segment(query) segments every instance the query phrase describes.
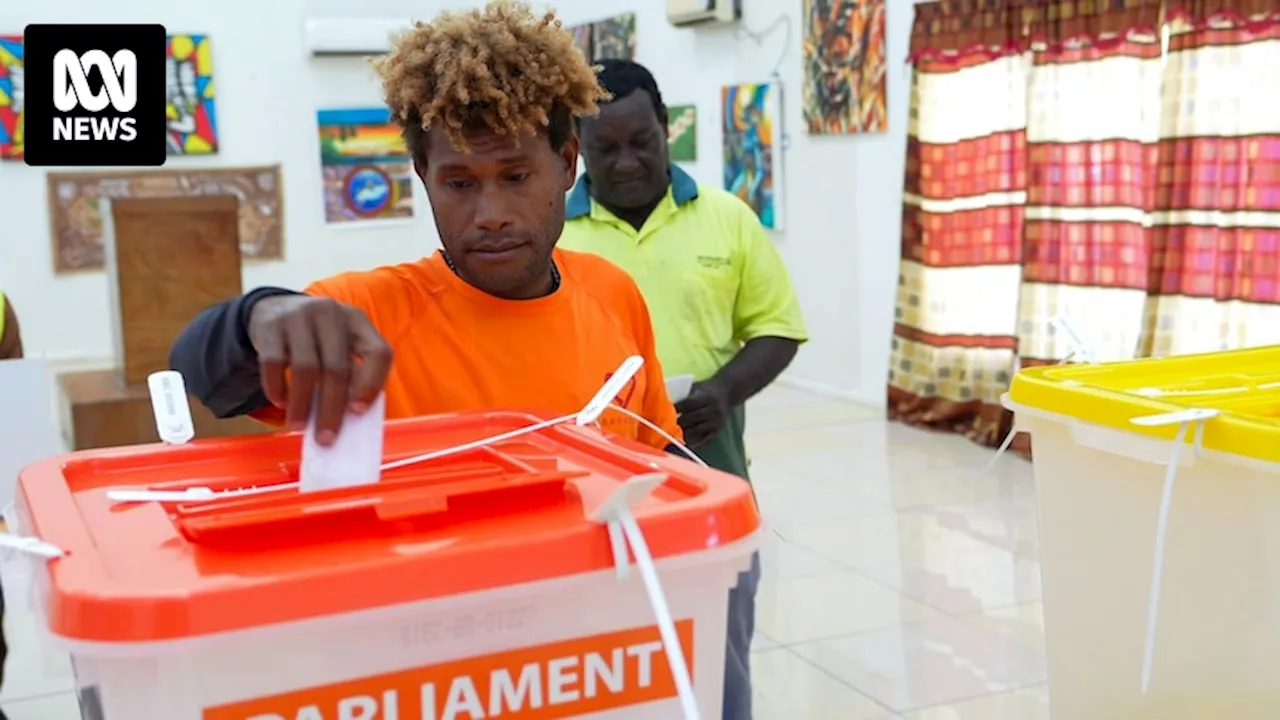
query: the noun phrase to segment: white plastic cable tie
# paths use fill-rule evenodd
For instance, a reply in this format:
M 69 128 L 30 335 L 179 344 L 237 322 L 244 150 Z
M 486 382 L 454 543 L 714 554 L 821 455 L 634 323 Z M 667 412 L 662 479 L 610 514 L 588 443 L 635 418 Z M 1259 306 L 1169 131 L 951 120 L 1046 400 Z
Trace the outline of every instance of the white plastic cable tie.
M 593 522 L 604 524 L 616 522 L 617 516 L 622 508 L 629 509 L 637 505 L 650 495 L 654 489 L 667 480 L 668 476 L 662 471 L 631 476 L 590 513 L 589 517 Z M 621 561 L 624 565 L 629 562 L 624 552 Z M 615 563 L 619 558 L 615 557 Z
M 140 503 L 155 502 L 173 504 L 202 502 L 278 491 L 300 487 L 297 481 L 263 486 L 220 491 L 214 491 L 206 487 L 196 487 L 175 491 L 161 491 L 142 489 L 114 489 L 107 492 L 108 499 L 118 503 Z M 556 425 L 574 420 L 575 415 L 568 415 L 538 423 L 490 437 L 382 464 L 379 471 L 384 471 L 429 461 L 481 448 L 491 444 L 512 439 Z
M 685 720 L 700 720 L 690 672 L 680 642 L 668 602 L 659 580 L 653 560 L 642 532 L 629 508 L 624 508 L 619 511 L 617 518 L 628 540 L 657 621 L 665 652 L 677 689 Z
M 195 503 L 233 497 L 237 497 L 274 492 L 283 489 L 297 487 L 297 483 L 280 484 L 240 488 L 219 491 L 215 491 L 207 487 L 192 487 L 179 490 L 151 490 L 144 488 L 118 488 L 107 490 L 107 498 L 115 503 L 143 503 L 156 502 L 166 504 L 174 504 Z
M 595 422 L 600 416 L 613 402 L 617 396 L 623 389 L 636 375 L 644 364 L 643 356 L 634 355 L 625 359 L 618 369 L 614 371 L 599 390 L 577 415 L 576 424 L 580 426 L 589 425 Z
M 678 450 L 689 460 L 704 467 L 709 467 L 706 462 L 702 459 L 690 448 L 667 432 L 661 427 L 639 414 L 615 403 L 611 403 L 607 408 L 617 411 L 635 420 L 657 434 Z
M 653 490 L 668 478 L 663 472 L 632 476 L 590 514 L 593 521 L 606 524 L 613 540 L 614 527 L 620 527 L 634 558 L 657 622 L 666 657 L 676 685 L 685 720 L 700 720 L 690 672 L 680 642 L 668 601 L 662 588 L 653 559 L 643 534 L 631 509 L 650 495 Z M 620 567 L 629 564 L 626 546 L 621 548 L 615 543 L 613 547 L 615 565 L 620 579 L 626 576 Z
M 1065 316 L 1057 315 L 1050 320 L 1051 324 L 1057 329 L 1069 346 L 1069 354 L 1080 358 L 1083 363 L 1094 364 L 1098 362 L 1096 353 L 1081 337 L 1075 330 Z
M 1146 427 L 1155 427 L 1179 424 L 1197 423 L 1217 417 L 1220 413 L 1218 409 L 1206 408 L 1191 408 L 1183 410 L 1134 418 L 1130 420 L 1130 424 Z
M 1025 431 L 1017 426 L 1016 415 L 1009 432 L 1001 442 L 993 455 L 984 468 L 984 472 L 990 472 L 1003 455 L 1008 451 L 1017 435 Z M 1061 324 L 1070 342 L 1080 342 L 1078 337 L 1070 327 L 1065 318 L 1059 316 L 1054 318 L 1055 322 Z M 1066 355 L 1054 364 L 1066 364 L 1079 355 L 1081 350 L 1077 347 L 1072 347 Z M 1079 384 L 1075 381 L 1067 380 L 1064 384 Z M 1089 357 L 1085 357 L 1083 362 L 1093 362 Z
M 1188 429 L 1195 424 L 1195 451 L 1197 455 L 1201 447 L 1204 421 L 1215 417 L 1219 414 L 1219 410 L 1204 408 L 1194 408 L 1180 411 L 1131 419 L 1132 424 L 1148 427 L 1179 424 L 1165 472 L 1157 524 L 1144 647 L 1141 680 L 1142 694 L 1148 693 L 1153 665 L 1155 641 L 1158 627 L 1159 609 L 1168 522 L 1181 452 L 1185 443 Z
M 619 581 L 624 581 L 629 578 L 630 564 L 629 553 L 624 532 L 618 522 L 611 520 L 606 523 L 610 542 L 612 556 L 614 560 L 616 576 Z
M 380 469 L 388 470 L 425 462 L 478 449 L 540 431 L 556 425 L 565 423 L 575 419 L 576 415 L 568 415 L 537 423 L 493 436 L 426 453 L 395 461 L 384 463 Z
M 172 445 L 184 445 L 195 437 L 195 431 L 183 375 L 177 371 L 167 370 L 152 373 L 146 378 L 158 435 L 164 443 Z
M 580 425 L 593 425 L 600 415 L 611 403 L 644 364 L 642 356 L 628 356 L 585 407 L 577 413 L 548 420 L 482 439 L 381 464 L 379 472 L 413 465 L 474 450 L 513 439 L 574 420 Z M 298 488 L 300 483 L 292 482 L 259 487 L 236 489 L 216 492 L 204 487 L 189 488 L 179 491 L 155 491 L 142 488 L 108 490 L 108 499 L 118 503 L 140 503 L 155 502 L 171 504 L 195 503 Z M 641 418 L 642 422 L 654 427 L 651 423 Z
M 118 503 L 141 503 L 146 502 L 179 503 L 209 499 L 218 494 L 208 487 L 193 487 L 181 490 L 169 491 L 148 490 L 144 488 L 136 489 L 128 489 L 124 488 L 108 490 L 107 495 L 109 500 Z
M 394 469 L 480 448 L 543 430 L 553 426 L 573 421 L 580 425 L 592 425 L 645 363 L 641 356 L 629 356 L 610 376 L 593 397 L 578 413 L 540 422 L 529 426 L 479 440 L 384 464 L 382 470 Z
M 626 408 L 613 403 L 609 408 L 620 412 L 636 420 L 661 436 L 680 451 L 688 459 L 704 467 L 710 467 L 694 451 L 673 437 L 661 428 L 642 416 Z M 784 542 L 791 543 L 788 539 L 776 526 L 768 525 L 768 530 Z M 620 576 L 625 578 L 625 569 Z M 657 464 L 653 465 L 657 470 Z
M 66 553 L 60 548 L 48 542 L 36 537 L 18 535 L 6 533 L 0 533 L 0 550 L 9 552 L 51 559 L 63 557 Z
M 1001 458 L 1010 448 L 1016 436 L 1022 432 L 1015 423 L 1011 426 L 1010 430 L 997 448 L 995 452 L 984 468 L 984 472 L 990 472 Z

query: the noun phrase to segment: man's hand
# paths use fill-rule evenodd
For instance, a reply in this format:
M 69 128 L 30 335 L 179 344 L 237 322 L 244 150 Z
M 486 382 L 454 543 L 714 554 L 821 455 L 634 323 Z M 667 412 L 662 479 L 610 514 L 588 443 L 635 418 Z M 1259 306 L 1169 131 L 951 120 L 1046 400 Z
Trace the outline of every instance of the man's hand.
M 276 406 L 285 409 L 287 422 L 294 427 L 305 426 L 312 412 L 313 398 L 316 404 L 316 440 L 324 446 L 335 440 L 346 411 L 364 412 L 382 390 L 388 378 L 392 361 L 392 350 L 361 311 L 329 299 L 300 295 L 266 297 L 253 305 L 248 325 L 248 335 L 259 357 L 262 387 L 268 399 Z
M 687 397 L 675 405 L 678 415 L 678 421 L 683 431 L 686 445 L 691 448 L 697 449 L 707 444 L 724 428 L 730 411 L 730 405 L 726 392 L 712 381 L 695 383 Z

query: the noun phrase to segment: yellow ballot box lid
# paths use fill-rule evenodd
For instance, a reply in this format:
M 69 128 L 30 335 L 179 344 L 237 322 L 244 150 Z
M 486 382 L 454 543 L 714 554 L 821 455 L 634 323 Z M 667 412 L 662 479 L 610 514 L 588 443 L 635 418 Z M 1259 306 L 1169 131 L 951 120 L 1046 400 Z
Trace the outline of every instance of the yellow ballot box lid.
M 1174 439 L 1178 423 L 1159 425 L 1137 425 L 1133 419 L 1197 409 L 1218 410 L 1217 416 L 1205 421 L 1202 444 L 1205 449 L 1266 461 L 1280 463 L 1280 345 L 1250 349 L 1109 363 L 1043 366 L 1022 369 L 1016 374 L 1007 397 L 1013 409 L 1049 412 L 1076 420 L 1157 438 Z

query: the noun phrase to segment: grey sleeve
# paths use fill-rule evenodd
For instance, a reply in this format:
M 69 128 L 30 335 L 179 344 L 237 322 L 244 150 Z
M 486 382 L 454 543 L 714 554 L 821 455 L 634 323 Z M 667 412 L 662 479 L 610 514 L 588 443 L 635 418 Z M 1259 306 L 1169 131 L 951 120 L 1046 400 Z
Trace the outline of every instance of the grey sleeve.
M 172 346 L 169 360 L 171 368 L 182 374 L 188 391 L 220 419 L 250 414 L 267 406 L 268 401 L 261 387 L 257 354 L 248 336 L 247 327 L 250 312 L 257 301 L 267 297 L 300 293 L 283 288 L 263 287 L 254 290 L 241 297 L 210 307 L 197 316 L 182 332 Z

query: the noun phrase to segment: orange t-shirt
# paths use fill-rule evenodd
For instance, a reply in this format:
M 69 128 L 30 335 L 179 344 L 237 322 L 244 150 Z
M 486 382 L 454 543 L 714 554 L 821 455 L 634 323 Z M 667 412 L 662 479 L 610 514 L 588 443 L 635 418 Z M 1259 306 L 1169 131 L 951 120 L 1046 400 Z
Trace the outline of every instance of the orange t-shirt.
M 549 296 L 527 300 L 502 300 L 471 286 L 452 272 L 439 252 L 416 262 L 361 272 L 348 272 L 311 284 L 305 293 L 325 297 L 362 310 L 396 353 L 385 391 L 388 419 L 480 409 L 531 411 L 558 416 L 580 411 L 627 356 L 642 355 L 645 365 L 614 402 L 646 418 L 678 439 L 682 438 L 657 355 L 649 314 L 640 291 L 627 273 L 595 255 L 556 250 L 553 256 L 561 275 L 561 287 Z M 659 448 L 670 442 L 617 410 L 606 410 L 598 422 L 607 431 Z M 280 412 L 268 407 L 261 419 L 279 419 Z

